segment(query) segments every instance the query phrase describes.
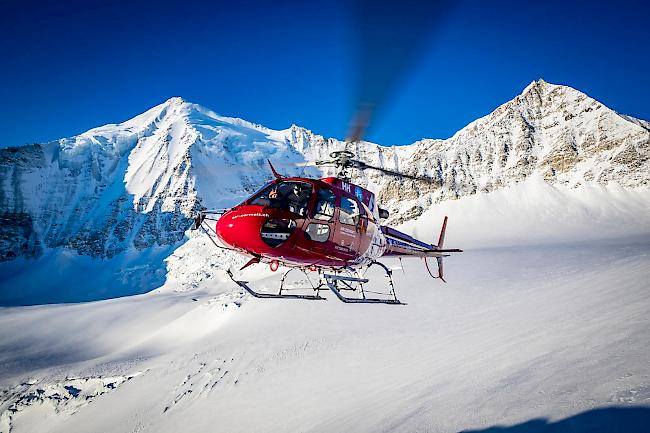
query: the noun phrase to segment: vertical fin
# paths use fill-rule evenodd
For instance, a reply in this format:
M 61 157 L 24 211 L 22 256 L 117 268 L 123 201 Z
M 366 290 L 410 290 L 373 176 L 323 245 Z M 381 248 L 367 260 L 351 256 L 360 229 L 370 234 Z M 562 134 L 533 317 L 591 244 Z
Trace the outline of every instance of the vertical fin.
M 444 242 L 446 229 L 448 218 L 449 217 L 445 215 L 437 246 L 439 248 L 437 249 L 442 249 Z
M 281 179 L 282 177 L 275 169 L 273 165 L 272 164 L 268 158 L 267 161 L 275 178 L 277 179 Z
M 444 278 L 443 257 L 435 257 L 437 262 L 438 271 L 438 275 L 434 276 L 430 269 L 428 265 L 427 259 L 428 258 L 424 257 L 425 265 L 429 274 L 434 278 L 439 279 L 446 283 L 446 281 Z M 444 243 L 445 235 L 448 218 L 449 217 L 445 216 L 439 237 L 437 246 L 432 245 L 431 247 L 434 251 L 438 250 L 442 250 Z
M 448 216 L 445 216 L 443 222 L 437 246 L 439 250 L 443 248 L 446 231 L 447 222 L 448 220 Z M 443 272 L 443 257 L 436 257 L 437 262 L 438 266 L 438 276 L 442 281 L 446 283 Z
M 445 278 L 444 280 L 443 269 L 443 258 L 441 257 L 436 257 L 437 262 L 438 266 L 438 278 L 440 278 L 445 284 L 446 282 Z

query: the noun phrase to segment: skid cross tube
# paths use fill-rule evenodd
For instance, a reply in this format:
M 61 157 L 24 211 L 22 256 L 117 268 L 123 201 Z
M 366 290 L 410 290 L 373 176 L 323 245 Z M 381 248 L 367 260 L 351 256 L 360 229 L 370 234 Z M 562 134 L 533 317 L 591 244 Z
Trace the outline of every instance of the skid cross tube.
M 380 262 L 372 262 L 368 268 L 373 265 L 379 265 L 385 272 L 389 282 L 391 299 L 371 298 L 367 297 L 362 284 L 368 283 L 370 279 L 364 278 L 351 277 L 333 274 L 324 273 L 323 277 L 330 290 L 337 296 L 339 300 L 345 303 L 357 303 L 380 304 L 405 305 L 397 299 L 394 288 L 392 277 L 392 271 Z M 348 283 L 353 282 L 359 283 L 360 291 L 363 298 L 351 298 L 343 295 L 340 290 L 356 290 Z M 346 287 L 338 287 L 340 282 Z
M 321 299 L 325 299 L 320 297 L 320 290 L 323 284 L 319 282 L 315 288 L 305 271 L 297 268 L 291 268 L 284 274 L 280 283 L 279 295 L 282 295 L 282 290 L 291 290 L 289 289 L 285 289 L 284 287 L 287 276 L 292 272 L 297 271 L 303 272 L 308 282 L 311 287 L 311 289 L 315 291 L 315 297 Z

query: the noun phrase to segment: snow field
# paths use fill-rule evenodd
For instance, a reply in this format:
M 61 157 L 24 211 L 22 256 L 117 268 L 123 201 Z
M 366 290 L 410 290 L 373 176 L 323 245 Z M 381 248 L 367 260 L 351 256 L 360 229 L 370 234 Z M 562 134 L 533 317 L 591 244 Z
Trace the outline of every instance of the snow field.
M 232 283 L 207 280 L 192 290 L 176 291 L 171 286 L 154 293 L 86 304 L 6 309 L 2 317 L 2 387 L 10 388 L 25 380 L 54 381 L 58 374 L 90 376 L 119 370 L 144 373 L 76 410 L 73 417 L 60 412 L 55 423 L 45 423 L 40 431 L 180 431 L 190 424 L 193 431 L 449 431 L 523 422 L 536 417 L 559 419 L 597 406 L 650 404 L 648 352 L 650 345 L 649 320 L 650 242 L 645 238 L 554 245 L 472 250 L 447 261 L 448 285 L 429 279 L 418 260 L 403 261 L 405 274 L 395 270 L 396 287 L 404 306 L 342 304 L 327 293 L 328 301 L 258 300 L 243 296 Z M 29 349 L 7 350 L 29 342 Z

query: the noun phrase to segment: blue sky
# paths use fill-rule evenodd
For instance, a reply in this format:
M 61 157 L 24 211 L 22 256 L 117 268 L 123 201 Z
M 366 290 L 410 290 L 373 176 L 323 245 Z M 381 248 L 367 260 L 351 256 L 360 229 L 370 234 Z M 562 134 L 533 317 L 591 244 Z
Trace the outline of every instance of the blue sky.
M 345 138 L 360 94 L 360 83 L 370 83 L 384 72 L 394 72 L 392 83 L 377 99 L 382 103 L 376 111 L 365 139 L 385 144 L 407 144 L 423 137 L 444 138 L 518 94 L 530 81 L 539 78 L 577 88 L 618 111 L 650 121 L 650 55 L 650 5 L 648 1 L 605 2 L 591 1 L 537 2 L 461 1 L 444 8 L 444 14 L 432 8 L 433 16 L 413 25 L 408 19 L 418 20 L 418 1 L 404 0 L 393 3 L 361 0 L 361 10 L 341 1 L 299 2 L 222 2 L 133 0 L 128 2 L 97 0 L 56 2 L 0 0 L 0 147 L 45 141 L 73 135 L 103 124 L 123 121 L 175 95 L 226 115 L 240 117 L 279 130 L 295 123 L 327 136 Z M 370 17 L 375 28 L 418 36 L 419 50 L 409 59 L 390 51 L 360 65 L 365 53 L 360 47 L 360 22 Z

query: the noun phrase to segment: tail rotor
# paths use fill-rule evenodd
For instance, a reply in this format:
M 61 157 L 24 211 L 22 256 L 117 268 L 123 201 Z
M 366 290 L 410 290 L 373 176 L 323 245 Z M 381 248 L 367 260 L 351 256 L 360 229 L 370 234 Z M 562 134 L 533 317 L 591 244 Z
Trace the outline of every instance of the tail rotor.
M 437 263 L 438 271 L 437 276 L 432 273 L 430 269 L 429 265 L 427 261 L 427 257 L 424 257 L 424 260 L 426 268 L 432 278 L 439 279 L 446 283 L 444 277 L 443 258 L 450 255 L 444 253 L 461 252 L 463 251 L 459 249 L 443 249 L 445 237 L 448 218 L 449 217 L 445 216 L 443 222 L 441 230 L 438 241 L 438 245 L 432 245 L 432 252 L 440 254 L 435 256 Z

